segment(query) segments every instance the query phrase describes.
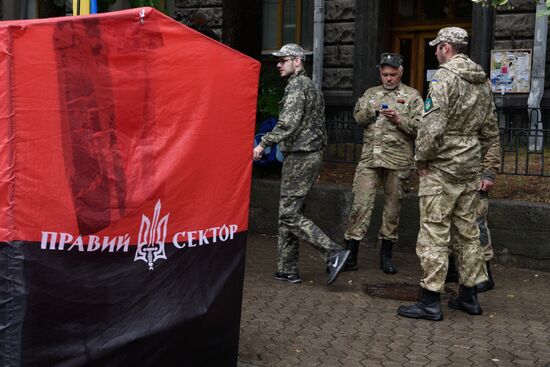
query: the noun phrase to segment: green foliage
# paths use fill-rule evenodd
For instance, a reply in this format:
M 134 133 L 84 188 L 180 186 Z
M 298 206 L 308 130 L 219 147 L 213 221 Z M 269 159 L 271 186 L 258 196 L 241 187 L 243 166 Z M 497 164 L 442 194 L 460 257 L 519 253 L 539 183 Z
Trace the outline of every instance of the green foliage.
M 497 7 L 507 5 L 507 3 L 509 8 L 508 0 L 471 0 L 472 2 L 481 4 L 483 6 L 490 6 Z
M 491 6 L 493 7 L 506 6 L 510 9 L 513 7 L 509 4 L 509 0 L 470 0 L 475 3 L 479 3 L 483 6 Z M 545 0 L 545 3 L 546 9 L 542 11 L 537 12 L 537 15 L 541 16 L 542 15 L 550 15 L 550 0 Z M 536 0 L 532 0 L 535 4 L 539 2 Z
M 130 3 L 131 7 L 144 7 L 146 6 L 155 8 L 159 10 L 163 10 L 160 6 L 160 0 L 130 0 Z
M 537 15 L 541 16 L 544 15 L 550 16 L 550 0 L 546 0 L 545 3 L 546 9 L 542 11 L 537 12 Z
M 258 96 L 258 104 L 257 108 L 259 121 L 262 121 L 270 117 L 274 117 L 277 118 L 279 114 L 279 102 L 281 101 L 284 94 L 284 84 L 279 75 L 276 69 L 271 68 L 267 67 L 263 67 L 260 76 Z

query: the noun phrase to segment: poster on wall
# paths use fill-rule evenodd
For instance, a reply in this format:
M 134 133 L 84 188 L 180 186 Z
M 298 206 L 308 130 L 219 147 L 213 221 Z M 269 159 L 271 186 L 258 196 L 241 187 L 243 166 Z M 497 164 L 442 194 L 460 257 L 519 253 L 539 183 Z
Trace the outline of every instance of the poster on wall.
M 531 73 L 532 49 L 508 49 L 506 50 L 491 50 L 490 79 L 493 92 L 498 93 L 529 93 L 530 89 Z

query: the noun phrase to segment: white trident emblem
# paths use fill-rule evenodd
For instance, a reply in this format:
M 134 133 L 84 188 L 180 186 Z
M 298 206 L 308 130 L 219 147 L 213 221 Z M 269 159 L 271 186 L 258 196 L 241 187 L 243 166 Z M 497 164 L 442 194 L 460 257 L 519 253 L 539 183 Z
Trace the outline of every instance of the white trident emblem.
M 143 215 L 140 227 L 138 241 L 138 246 L 134 260 L 134 261 L 141 260 L 145 261 L 149 266 L 149 270 L 153 270 L 153 263 L 159 259 L 167 259 L 164 245 L 167 229 L 167 225 L 169 214 L 166 215 L 159 220 L 161 207 L 161 203 L 159 199 L 155 206 L 153 217 L 151 221 L 147 216 Z

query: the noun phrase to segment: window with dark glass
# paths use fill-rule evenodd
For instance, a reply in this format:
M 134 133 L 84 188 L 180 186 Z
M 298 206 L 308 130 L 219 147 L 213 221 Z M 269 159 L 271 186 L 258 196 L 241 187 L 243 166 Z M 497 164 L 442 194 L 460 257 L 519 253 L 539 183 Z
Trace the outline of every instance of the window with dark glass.
M 289 43 L 297 43 L 307 50 L 312 48 L 313 40 L 313 0 L 263 0 L 263 14 L 262 18 L 263 32 L 262 38 L 263 42 L 263 49 L 267 51 L 278 49 L 284 44 Z

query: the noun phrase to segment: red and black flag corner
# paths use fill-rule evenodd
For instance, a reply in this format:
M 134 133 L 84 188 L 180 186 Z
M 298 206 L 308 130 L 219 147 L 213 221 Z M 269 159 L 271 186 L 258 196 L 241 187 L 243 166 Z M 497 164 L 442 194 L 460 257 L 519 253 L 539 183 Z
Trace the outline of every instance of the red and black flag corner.
M 0 22 L 0 366 L 235 366 L 237 358 L 251 174 L 251 152 L 254 129 L 259 63 L 147 7 L 91 16 Z

